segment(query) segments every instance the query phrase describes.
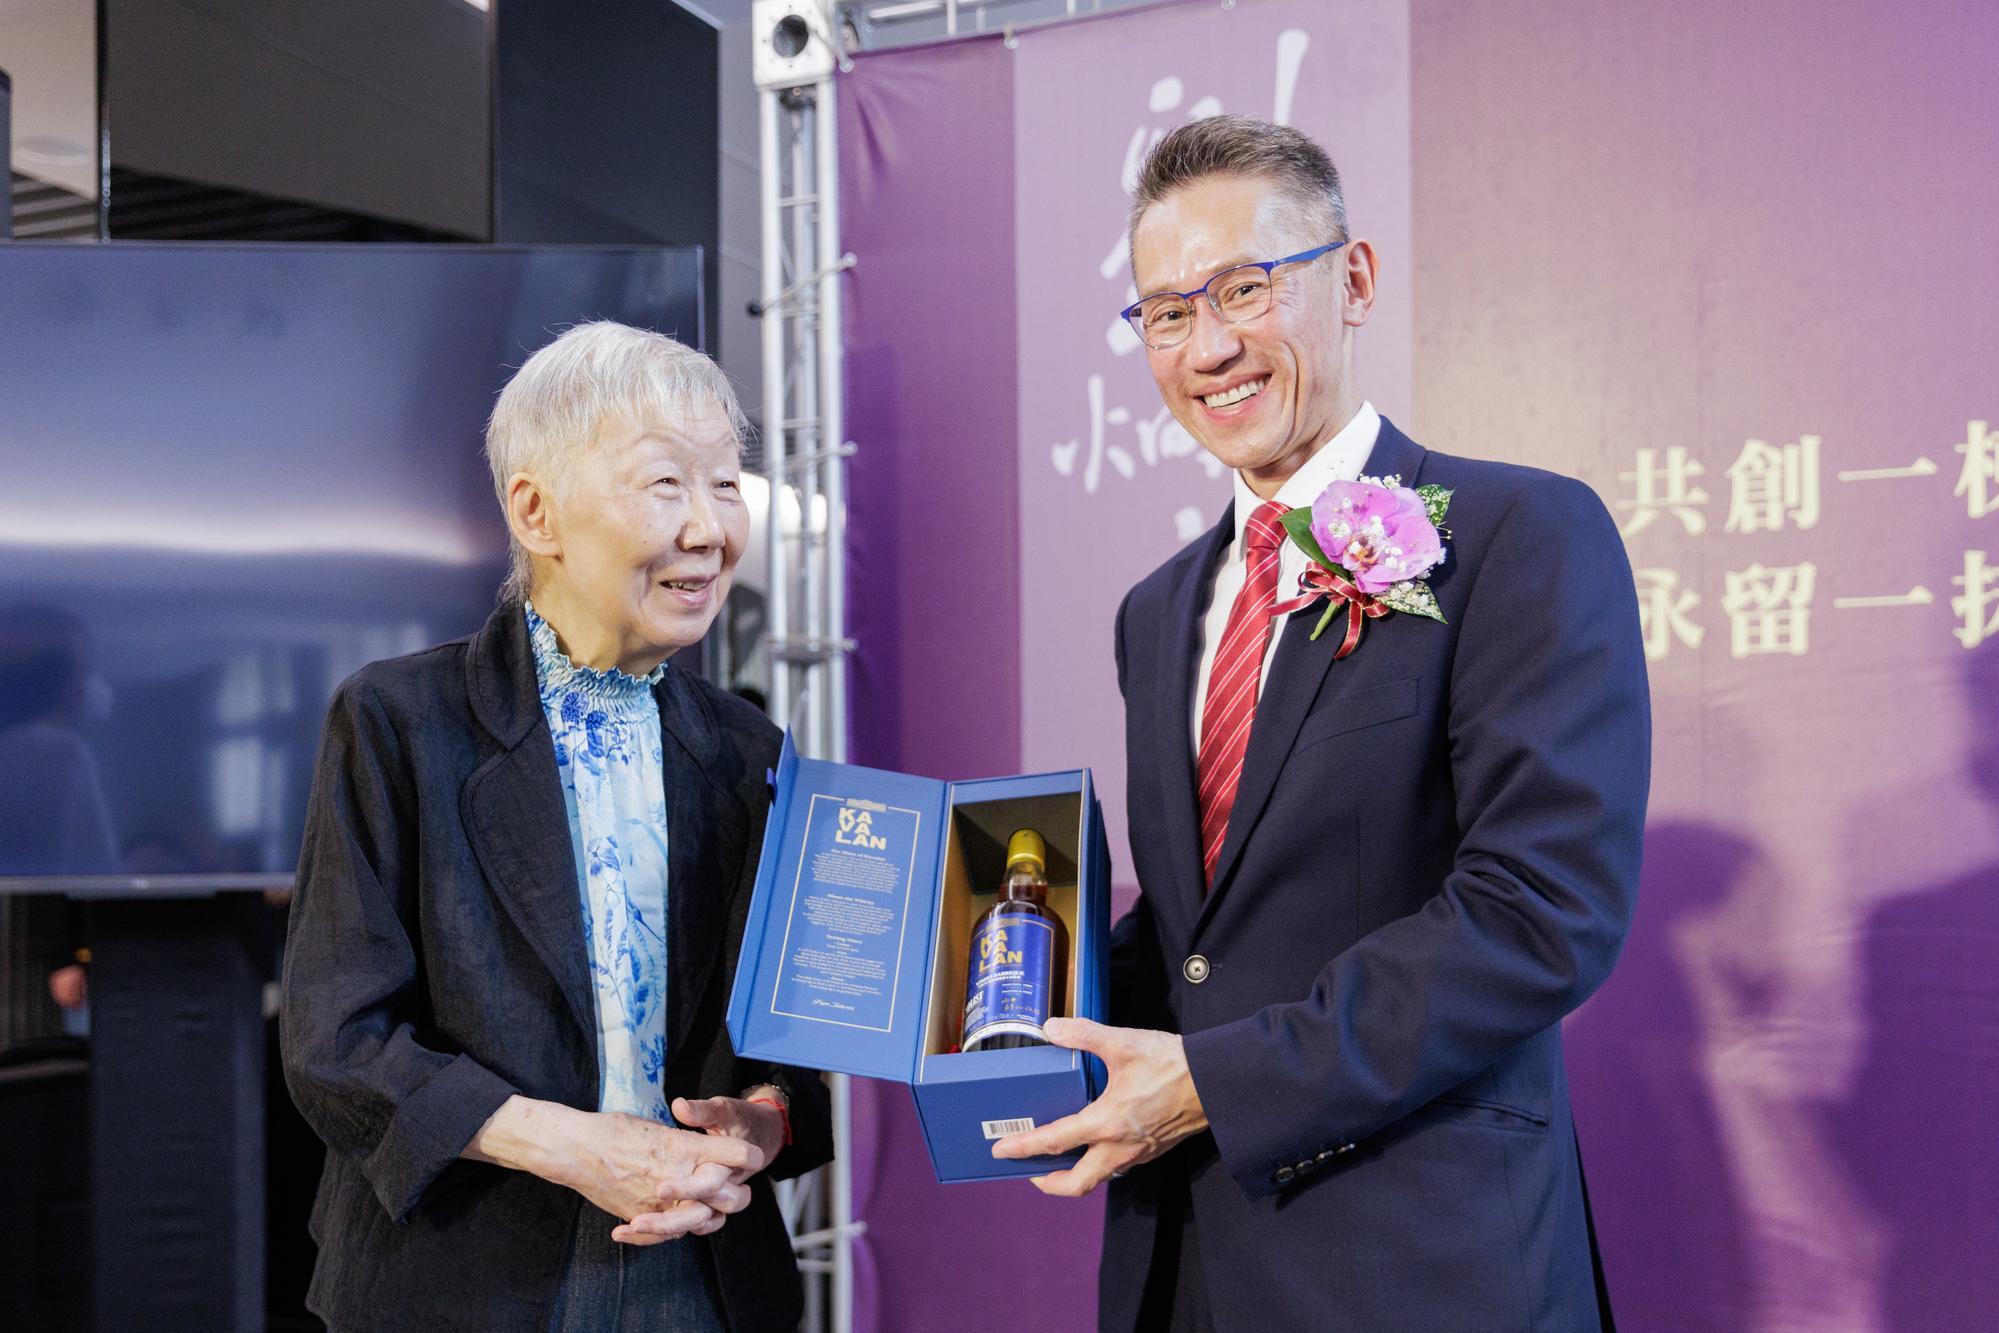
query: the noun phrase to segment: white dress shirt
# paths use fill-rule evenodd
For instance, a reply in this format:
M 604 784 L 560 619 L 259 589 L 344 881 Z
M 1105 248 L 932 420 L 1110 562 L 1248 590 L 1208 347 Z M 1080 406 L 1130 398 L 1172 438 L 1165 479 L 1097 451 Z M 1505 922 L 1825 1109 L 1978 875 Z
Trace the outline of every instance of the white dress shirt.
M 1199 753 L 1203 708 L 1216 651 L 1237 596 L 1246 581 L 1243 534 L 1250 517 L 1264 502 L 1237 472 L 1234 481 L 1234 539 L 1219 553 L 1210 600 L 1201 623 L 1201 651 L 1192 706 L 1192 735 L 1195 754 Z M 1310 505 L 1331 482 L 1357 480 L 1376 442 L 1382 419 L 1370 403 L 1364 402 L 1353 418 L 1282 484 L 1274 499 L 1288 508 Z M 1296 544 L 1286 539 L 1281 545 L 1277 595 L 1280 601 L 1293 596 L 1309 560 Z M 1271 633 L 1258 686 L 1259 695 L 1269 675 L 1282 634 Z

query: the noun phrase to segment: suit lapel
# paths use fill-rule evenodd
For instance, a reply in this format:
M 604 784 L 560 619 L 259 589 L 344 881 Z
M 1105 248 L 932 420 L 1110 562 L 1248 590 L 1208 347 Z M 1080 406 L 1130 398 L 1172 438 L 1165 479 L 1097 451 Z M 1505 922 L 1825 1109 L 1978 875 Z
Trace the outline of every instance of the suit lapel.
M 737 798 L 710 775 L 722 749 L 720 729 L 703 700 L 678 668 L 670 668 L 657 688 L 664 737 L 662 773 L 668 821 L 668 969 L 669 975 L 668 1052 L 677 1052 L 699 1010 L 721 954 L 729 894 L 737 887 L 747 832 L 747 818 Z
M 1164 668 L 1159 679 L 1152 725 L 1166 806 L 1162 823 L 1170 843 L 1167 860 L 1175 873 L 1170 908 L 1182 928 L 1189 924 L 1199 909 L 1204 889 L 1196 781 L 1196 760 L 1191 741 L 1194 696 L 1202 647 L 1202 627 L 1217 560 L 1234 538 L 1233 505 L 1231 501 L 1218 522 L 1184 557 L 1169 596 L 1159 660 Z
M 1193 930 L 1195 938 L 1212 918 L 1229 886 L 1245 842 L 1270 797 L 1304 719 L 1315 707 L 1332 708 L 1352 677 L 1359 654 L 1368 650 L 1365 637 L 1354 655 L 1336 664 L 1338 621 L 1315 643 L 1309 635 L 1324 611 L 1323 603 L 1292 613 L 1280 628 L 1282 636 L 1268 679 L 1260 694 L 1232 811 L 1213 880 Z M 1377 441 L 1360 475 L 1371 477 L 1400 476 L 1403 485 L 1414 486 L 1425 453 L 1384 418 Z
M 594 1051 L 596 1024 L 579 899 L 575 854 L 552 743 L 540 703 L 524 614 L 517 603 L 503 604 L 476 638 L 467 659 L 467 686 L 475 714 L 504 748 L 473 772 L 461 794 L 461 815 L 478 861 L 501 904 L 557 984 L 571 1014 Z

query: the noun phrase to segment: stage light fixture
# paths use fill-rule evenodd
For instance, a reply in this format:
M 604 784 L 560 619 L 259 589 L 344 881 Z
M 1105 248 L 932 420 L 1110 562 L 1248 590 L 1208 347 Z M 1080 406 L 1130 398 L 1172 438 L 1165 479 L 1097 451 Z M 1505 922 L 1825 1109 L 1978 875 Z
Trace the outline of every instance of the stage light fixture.
M 782 89 L 816 82 L 830 76 L 837 58 L 827 10 L 818 0 L 757 0 L 752 9 L 752 30 L 760 35 L 753 60 L 754 81 L 760 90 Z

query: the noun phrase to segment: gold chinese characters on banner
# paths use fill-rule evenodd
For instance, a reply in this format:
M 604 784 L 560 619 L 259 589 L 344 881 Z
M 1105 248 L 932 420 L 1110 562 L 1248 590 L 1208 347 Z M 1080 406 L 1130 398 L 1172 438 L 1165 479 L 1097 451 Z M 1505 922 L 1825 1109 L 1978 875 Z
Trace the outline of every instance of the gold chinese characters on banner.
M 1788 566 L 1757 561 L 1723 571 L 1719 611 L 1728 618 L 1728 653 L 1736 660 L 1765 655 L 1803 656 L 1810 651 L 1813 612 L 1825 604 L 1837 612 L 1938 607 L 1940 597 L 1930 589 L 1944 571 L 1910 570 L 1917 581 L 1903 591 L 1862 586 L 1865 579 L 1895 577 L 1896 542 L 1887 531 L 1855 546 L 1867 555 L 1827 572 L 1808 559 Z M 1707 636 L 1702 594 L 1677 569 L 1648 561 L 1646 533 L 1678 526 L 1690 537 L 1709 532 L 1708 467 L 1683 446 L 1636 449 L 1633 468 L 1618 474 L 1620 492 L 1612 505 L 1633 560 L 1647 659 L 1661 662 L 1677 649 L 1700 650 Z M 1721 539 L 1754 534 L 1810 531 L 1821 523 L 1821 437 L 1810 434 L 1780 446 L 1750 438 L 1720 475 L 1728 487 Z M 1952 632 L 1966 650 L 1999 636 L 1999 567 L 1982 546 L 1968 546 L 1947 581 L 1959 592 L 1942 601 L 1956 621 Z M 1973 524 L 1999 513 L 1999 434 L 1983 420 L 1971 420 L 1954 452 L 1963 458 L 1951 496 Z M 1907 484 L 1941 487 L 1944 470 L 1926 454 L 1905 466 L 1840 470 L 1833 475 L 1840 485 Z

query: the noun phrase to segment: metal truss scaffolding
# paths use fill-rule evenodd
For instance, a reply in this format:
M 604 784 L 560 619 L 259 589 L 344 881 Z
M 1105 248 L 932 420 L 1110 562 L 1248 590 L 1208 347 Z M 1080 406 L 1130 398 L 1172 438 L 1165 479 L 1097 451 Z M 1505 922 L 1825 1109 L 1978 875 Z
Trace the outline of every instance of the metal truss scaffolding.
M 771 715 L 790 728 L 802 755 L 836 761 L 846 760 L 846 660 L 854 645 L 846 638 L 844 581 L 845 465 L 854 448 L 843 435 L 840 276 L 854 259 L 839 252 L 834 68 L 837 62 L 828 10 L 815 0 L 758 0 L 753 9 L 760 132 L 762 294 L 752 311 L 762 322 L 764 471 L 769 487 L 767 624 Z M 831 1075 L 835 1160 L 829 1166 L 779 1190 L 807 1286 L 806 1330 L 848 1333 L 853 1324 L 853 1240 L 864 1227 L 852 1215 L 850 1090 L 845 1076 Z

